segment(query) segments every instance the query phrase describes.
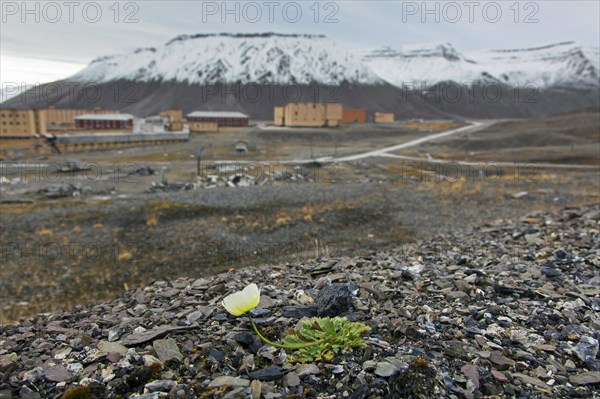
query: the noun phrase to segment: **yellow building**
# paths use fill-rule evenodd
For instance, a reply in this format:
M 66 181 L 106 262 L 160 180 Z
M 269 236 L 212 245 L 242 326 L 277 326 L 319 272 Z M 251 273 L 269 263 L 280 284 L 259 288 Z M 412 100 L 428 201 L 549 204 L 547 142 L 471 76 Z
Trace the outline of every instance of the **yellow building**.
M 394 114 L 390 113 L 376 112 L 374 116 L 374 122 L 377 123 L 393 123 L 395 119 L 394 118 Z
M 284 126 L 284 122 L 285 118 L 284 117 L 285 111 L 285 107 L 275 107 L 274 110 L 274 125 L 279 126 Z
M 215 122 L 188 122 L 190 132 L 217 132 L 219 129 L 218 124 Z
M 45 114 L 40 114 L 37 110 L 25 109 L 0 109 L 0 136 L 3 137 L 19 138 L 30 137 L 37 135 L 46 134 Z
M 282 126 L 309 127 L 325 127 L 323 126 L 333 127 L 338 126 L 342 117 L 342 106 L 338 103 L 291 103 L 283 107 L 275 107 L 275 125 Z
M 228 128 L 232 128 L 236 129 L 240 128 L 247 127 L 249 123 L 249 119 L 248 115 L 239 112 L 225 111 L 194 111 L 186 116 L 190 132 L 213 132 L 222 131 Z
M 169 122 L 166 128 L 170 131 L 179 131 L 183 130 L 183 118 L 181 110 L 173 109 L 159 112 L 159 116 L 169 117 Z
M 87 114 L 118 114 L 120 111 L 107 110 L 96 108 L 88 110 L 84 109 L 59 109 L 52 107 L 45 109 L 0 109 L 0 135 L 4 137 L 27 137 L 45 134 L 50 131 L 55 134 L 58 131 L 69 131 L 75 129 L 75 117 Z

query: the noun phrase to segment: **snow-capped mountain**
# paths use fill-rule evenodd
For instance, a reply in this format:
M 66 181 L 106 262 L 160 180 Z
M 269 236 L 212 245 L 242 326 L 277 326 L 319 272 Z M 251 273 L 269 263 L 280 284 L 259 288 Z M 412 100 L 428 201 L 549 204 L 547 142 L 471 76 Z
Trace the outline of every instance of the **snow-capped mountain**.
M 583 48 L 573 43 L 563 43 L 531 49 L 460 52 L 450 44 L 418 45 L 362 51 L 344 48 L 322 35 L 264 34 L 204 34 L 179 36 L 159 47 L 139 49 L 130 53 L 98 58 L 74 76 L 52 84 L 65 85 L 59 98 L 44 95 L 45 85 L 35 88 L 38 94 L 13 97 L 1 104 L 8 108 L 80 108 L 101 107 L 141 116 L 153 115 L 166 109 L 181 109 L 184 114 L 197 110 L 241 111 L 258 120 L 270 120 L 273 116 L 273 107 L 291 102 L 339 102 L 349 108 L 362 108 L 371 114 L 375 112 L 392 112 L 399 118 L 500 118 L 548 115 L 599 107 L 599 48 Z M 516 90 L 499 90 L 497 101 L 492 101 L 479 90 L 470 91 L 468 96 L 452 97 L 426 95 L 433 91 L 418 89 L 450 81 L 466 85 L 473 83 L 504 83 Z M 91 82 L 98 86 L 92 95 L 86 91 L 86 85 L 79 85 L 73 90 L 72 81 Z M 256 90 L 248 94 L 238 83 L 256 85 Z M 528 83 L 534 83 L 540 90 L 528 91 Z M 409 91 L 403 88 L 408 84 L 419 84 Z M 287 90 L 292 83 L 296 86 L 292 92 Z
M 204 34 L 179 36 L 160 47 L 139 49 L 129 54 L 101 57 L 68 80 L 102 82 L 108 82 L 122 79 L 141 82 L 160 81 L 171 81 L 192 84 L 234 83 L 307 84 L 314 82 L 325 84 L 338 84 L 344 81 L 371 84 L 382 83 L 380 79 L 353 54 L 340 48 L 335 42 L 321 35 L 291 35 L 267 33 L 263 34 Z
M 342 48 L 323 35 L 306 35 L 269 33 L 257 34 L 222 34 L 182 35 L 157 48 L 143 48 L 127 54 L 100 57 L 68 80 L 102 83 L 123 80 L 140 82 L 167 81 L 191 84 L 235 83 L 280 84 L 338 84 L 345 82 L 371 85 L 386 82 L 399 87 L 416 84 L 427 86 L 449 81 L 467 85 L 474 82 L 499 83 L 524 86 L 531 83 L 540 88 L 571 86 L 581 88 L 599 86 L 599 48 L 583 48 L 572 42 L 567 42 L 529 49 L 477 51 L 462 53 L 448 43 L 428 45 L 411 45 L 362 51 L 352 51 Z
M 376 74 L 391 84 L 405 87 L 412 84 L 421 84 L 428 86 L 443 82 L 451 81 L 463 84 L 470 84 L 474 82 L 497 82 L 509 85 L 521 85 L 533 84 L 538 88 L 561 87 L 600 87 L 599 75 L 599 48 L 584 48 L 572 42 L 566 42 L 536 48 L 509 50 L 491 50 L 470 52 L 463 54 L 458 51 L 449 43 L 429 45 L 403 46 L 397 49 L 385 48 L 359 52 L 360 57 Z

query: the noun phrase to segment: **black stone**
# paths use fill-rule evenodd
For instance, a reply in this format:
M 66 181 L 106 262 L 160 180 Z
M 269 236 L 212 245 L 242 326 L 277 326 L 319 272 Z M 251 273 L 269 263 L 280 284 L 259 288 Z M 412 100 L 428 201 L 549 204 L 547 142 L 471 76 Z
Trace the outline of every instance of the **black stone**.
M 209 350 L 209 359 L 214 361 L 220 363 L 224 360 L 224 356 L 223 352 L 220 351 L 213 348 Z
M 343 315 L 349 312 L 352 298 L 352 294 L 347 284 L 332 284 L 332 285 L 324 287 L 319 293 L 316 299 L 317 312 L 317 316 L 324 317 L 331 317 Z
M 250 311 L 250 312 L 253 317 L 262 317 L 268 315 L 270 312 L 270 310 L 265 308 L 255 308 Z
M 559 250 L 554 251 L 554 256 L 555 256 L 559 259 L 565 259 L 567 257 L 567 253 L 563 250 L 561 249 L 557 249 Z
M 243 331 L 238 333 L 233 337 L 236 342 L 245 347 L 251 346 L 254 343 L 255 339 L 255 335 L 247 331 Z
M 562 275 L 562 272 L 559 270 L 552 268 L 542 268 L 541 271 L 541 273 L 547 277 L 552 278 L 557 277 Z
M 585 362 L 587 368 L 592 371 L 600 371 L 600 360 L 596 359 L 588 358 Z
M 224 313 L 218 313 L 213 317 L 215 321 L 222 322 L 227 321 L 228 315 Z
M 280 379 L 283 377 L 283 373 L 282 368 L 278 366 L 272 365 L 260 370 L 255 371 L 248 374 L 249 378 L 252 380 L 257 379 L 263 381 L 275 381 Z

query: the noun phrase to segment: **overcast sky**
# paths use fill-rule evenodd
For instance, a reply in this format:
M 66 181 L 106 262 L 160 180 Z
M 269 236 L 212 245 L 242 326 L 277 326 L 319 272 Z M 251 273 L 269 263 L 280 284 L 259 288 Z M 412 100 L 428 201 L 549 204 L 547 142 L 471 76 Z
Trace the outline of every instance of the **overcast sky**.
M 266 32 L 325 34 L 347 48 L 358 49 L 385 46 L 397 47 L 409 44 L 449 42 L 461 53 L 470 50 L 532 47 L 566 41 L 574 41 L 584 46 L 600 46 L 600 2 L 596 0 L 584 1 L 441 1 L 424 3 L 420 1 L 305 1 L 289 2 L 271 1 L 241 2 L 163 1 L 62 1 L 28 2 L 2 0 L 0 32 L 0 77 L 3 89 L 8 82 L 42 83 L 68 77 L 98 56 L 128 52 L 140 47 L 160 46 L 175 36 L 183 34 L 228 32 L 233 33 Z

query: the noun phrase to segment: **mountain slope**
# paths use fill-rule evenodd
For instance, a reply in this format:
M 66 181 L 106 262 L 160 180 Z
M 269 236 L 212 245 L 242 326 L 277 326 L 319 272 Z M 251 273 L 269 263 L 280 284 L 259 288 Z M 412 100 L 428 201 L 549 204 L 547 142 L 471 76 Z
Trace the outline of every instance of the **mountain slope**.
M 288 35 L 270 33 L 235 35 L 226 34 L 210 35 L 182 35 L 157 48 L 138 49 L 134 53 L 98 58 L 69 80 L 88 81 L 101 83 L 123 79 L 141 82 L 160 81 L 172 81 L 196 84 L 232 83 L 238 82 L 245 83 L 309 84 L 313 82 L 325 84 L 339 84 L 343 81 L 371 84 L 379 83 L 382 81 L 352 54 L 339 48 L 335 42 L 320 35 Z

